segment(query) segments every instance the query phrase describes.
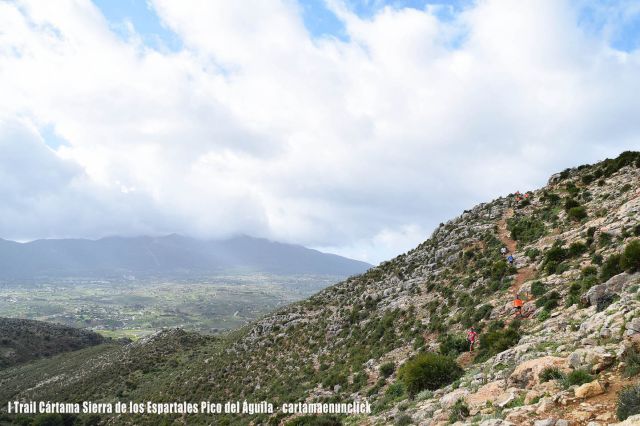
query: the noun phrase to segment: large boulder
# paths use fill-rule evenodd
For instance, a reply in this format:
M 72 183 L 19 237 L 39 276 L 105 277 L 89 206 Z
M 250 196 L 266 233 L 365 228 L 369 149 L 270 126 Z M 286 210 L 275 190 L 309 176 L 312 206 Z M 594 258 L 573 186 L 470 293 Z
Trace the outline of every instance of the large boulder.
M 547 368 L 558 368 L 562 370 L 566 370 L 566 359 L 552 356 L 547 356 L 539 358 L 526 361 L 517 366 L 513 373 L 509 376 L 508 381 L 509 386 L 513 386 L 521 388 L 531 388 L 540 382 L 539 377 L 540 373 Z
M 479 388 L 477 392 L 469 395 L 466 398 L 467 403 L 472 407 L 480 407 L 485 406 L 488 401 L 495 401 L 499 395 L 503 394 L 504 388 L 504 381 L 499 380 L 488 383 Z
M 460 388 L 446 394 L 440 398 L 440 402 L 443 408 L 448 408 L 452 406 L 460 399 L 465 399 L 469 393 L 468 389 Z
M 595 373 L 599 372 L 612 365 L 616 359 L 616 355 L 612 353 L 602 346 L 595 346 L 597 347 L 590 348 L 578 349 L 569 355 L 568 360 L 569 365 L 574 369 L 583 369 L 590 368 Z
M 581 296 L 581 303 L 588 306 L 596 306 L 599 300 L 610 294 L 619 294 L 624 290 L 640 280 L 640 273 L 631 274 L 625 273 L 617 274 L 604 283 L 590 288 L 586 293 Z
M 576 388 L 574 392 L 577 398 L 588 398 L 602 394 L 605 392 L 604 386 L 598 381 L 594 379 L 594 381 L 584 384 Z

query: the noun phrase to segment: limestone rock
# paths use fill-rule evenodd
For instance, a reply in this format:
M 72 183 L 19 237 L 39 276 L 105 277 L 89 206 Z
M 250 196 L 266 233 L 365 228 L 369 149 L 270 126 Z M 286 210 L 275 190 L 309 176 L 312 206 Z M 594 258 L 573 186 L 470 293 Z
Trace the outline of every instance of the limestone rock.
M 452 406 L 460 399 L 467 399 L 465 398 L 469 393 L 468 389 L 460 388 L 446 394 L 440 398 L 440 402 L 443 408 L 448 408 Z
M 517 366 L 508 379 L 508 383 L 512 386 L 523 388 L 530 388 L 539 383 L 539 375 L 544 369 L 552 367 L 563 369 L 566 369 L 566 362 L 565 358 L 550 356 L 543 357 L 526 361 Z
M 594 396 L 599 395 L 605 392 L 604 388 L 599 381 L 595 380 L 594 381 L 584 384 L 576 388 L 574 392 L 577 398 L 588 398 Z
M 493 381 L 483 386 L 476 392 L 467 396 L 466 399 L 467 403 L 471 406 L 478 407 L 484 406 L 487 401 L 495 401 L 498 396 L 502 394 L 504 390 L 504 386 L 503 381 Z

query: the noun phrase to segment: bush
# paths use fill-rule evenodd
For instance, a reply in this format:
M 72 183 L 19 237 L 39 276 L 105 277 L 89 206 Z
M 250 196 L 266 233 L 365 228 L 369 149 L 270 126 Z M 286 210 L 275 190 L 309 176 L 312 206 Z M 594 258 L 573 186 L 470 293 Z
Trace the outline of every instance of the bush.
M 439 349 L 440 353 L 444 355 L 456 356 L 460 353 L 469 351 L 469 343 L 466 338 L 467 337 L 445 334 L 439 337 L 440 344 Z
M 548 367 L 543 369 L 539 376 L 540 382 L 546 382 L 552 380 L 563 380 L 565 377 L 564 373 L 556 367 Z
M 627 377 L 632 377 L 637 375 L 640 371 L 640 353 L 632 346 L 625 355 L 624 360 L 625 363 L 624 374 Z
M 537 248 L 529 248 L 525 251 L 525 255 L 530 258 L 528 259 L 535 260 L 540 254 L 540 250 Z
M 412 419 L 409 415 L 405 414 L 403 414 L 396 420 L 395 425 L 398 426 L 404 426 L 413 424 L 413 420 Z
M 566 259 L 567 255 L 567 251 L 562 246 L 558 244 L 554 244 L 553 246 L 549 248 L 545 254 L 545 262 L 560 262 Z
M 396 399 L 402 397 L 405 393 L 405 388 L 404 384 L 400 382 L 396 382 L 388 386 L 387 390 L 385 392 L 385 396 L 386 396 L 392 399 Z
M 587 251 L 587 247 L 584 243 L 580 242 L 573 242 L 569 247 L 568 251 L 568 255 L 571 257 L 576 257 L 581 255 Z
M 532 283 L 531 288 L 531 292 L 534 297 L 538 297 L 546 293 L 546 287 L 543 283 L 539 281 L 536 281 Z
M 545 226 L 543 222 L 536 217 L 524 216 L 518 216 L 507 221 L 507 227 L 511 234 L 511 238 L 524 244 L 535 241 L 545 234 Z
M 415 400 L 420 401 L 432 398 L 433 396 L 433 392 L 429 390 L 422 390 L 424 391 L 420 391 L 415 397 Z
M 578 386 L 583 384 L 588 383 L 594 380 L 594 378 L 587 370 L 583 369 L 572 370 L 566 377 L 565 380 L 565 386 L 568 387 L 574 385 L 578 385 Z
M 603 232 L 599 235 L 598 243 L 599 247 L 603 248 L 609 246 L 614 238 L 609 233 Z
M 518 320 L 514 321 L 505 329 L 503 322 L 495 322 L 490 325 L 489 329 L 482 337 L 481 343 L 476 360 L 479 361 L 483 361 L 494 355 L 503 351 L 517 344 L 520 338 L 519 328 L 521 323 Z
M 450 423 L 454 423 L 458 421 L 463 421 L 467 417 L 468 417 L 470 413 L 469 408 L 463 398 L 457 400 L 451 408 L 449 419 Z
M 560 298 L 560 294 L 556 291 L 552 291 L 537 299 L 535 304 L 538 308 L 542 307 L 546 310 L 550 312 L 556 307 L 558 306 L 558 302 Z
M 566 198 L 565 201 L 564 207 L 565 211 L 569 211 L 571 209 L 576 207 L 580 207 L 580 205 L 577 201 L 572 198 Z
M 571 208 L 568 212 L 568 217 L 573 220 L 578 221 L 580 221 L 588 216 L 585 208 L 581 206 L 579 207 L 575 207 Z
M 338 417 L 334 415 L 304 415 L 296 418 L 286 423 L 286 426 L 338 426 L 342 425 L 342 421 Z
M 379 370 L 381 375 L 386 378 L 392 375 L 395 370 L 395 363 L 393 362 L 388 362 L 381 365 L 380 364 Z
M 600 275 L 600 281 L 605 282 L 612 277 L 619 274 L 624 271 L 622 264 L 622 256 L 619 254 L 613 254 L 606 259 L 601 268 Z
M 619 394 L 616 410 L 616 414 L 619 420 L 624 421 L 629 417 L 636 414 L 640 414 L 640 385 L 625 387 Z
M 630 272 L 634 272 L 640 269 L 640 240 L 635 240 L 626 245 L 622 255 L 620 264 L 621 268 Z
M 451 383 L 463 375 L 463 370 L 457 364 L 453 358 L 444 355 L 433 353 L 425 353 L 419 355 L 402 365 L 398 372 L 398 377 L 404 384 L 411 397 L 423 390 L 436 390 Z

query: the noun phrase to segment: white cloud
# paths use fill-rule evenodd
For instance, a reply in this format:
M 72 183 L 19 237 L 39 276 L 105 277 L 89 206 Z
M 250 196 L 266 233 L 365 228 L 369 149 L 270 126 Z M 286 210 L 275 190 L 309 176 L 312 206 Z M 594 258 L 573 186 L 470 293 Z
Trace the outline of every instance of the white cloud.
M 575 4 L 561 1 L 482 1 L 448 21 L 438 20 L 432 7 L 425 10 L 382 8 L 370 19 L 360 18 L 340 3 L 330 3 L 346 27 L 348 41 L 330 38 L 313 39 L 305 29 L 299 6 L 292 0 L 254 2 L 156 0 L 152 3 L 160 18 L 182 41 L 184 48 L 177 52 L 160 52 L 145 46 L 133 31 L 126 41 L 112 31 L 97 7 L 86 1 L 0 3 L 0 152 L 2 213 L 0 236 L 19 239 L 42 237 L 179 232 L 204 237 L 244 233 L 327 248 L 376 262 L 420 243 L 436 224 L 477 203 L 499 195 L 541 185 L 551 172 L 639 147 L 640 122 L 633 116 L 640 107 L 640 54 L 614 51 L 603 38 L 581 29 Z M 46 147 L 36 129 L 51 126 L 67 143 L 53 151 Z M 8 161 L 7 148 L 21 152 L 19 161 Z M 46 175 L 32 172 L 45 167 Z

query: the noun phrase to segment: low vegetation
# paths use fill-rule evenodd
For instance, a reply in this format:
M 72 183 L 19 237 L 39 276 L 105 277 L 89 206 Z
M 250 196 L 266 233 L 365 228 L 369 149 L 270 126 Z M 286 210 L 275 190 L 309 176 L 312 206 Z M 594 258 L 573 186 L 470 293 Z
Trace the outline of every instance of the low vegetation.
M 405 363 L 398 371 L 398 376 L 411 396 L 415 396 L 419 392 L 425 390 L 436 390 L 451 383 L 460 377 L 463 373 L 462 368 L 456 364 L 455 360 L 449 356 L 433 353 L 425 353 L 418 355 Z

